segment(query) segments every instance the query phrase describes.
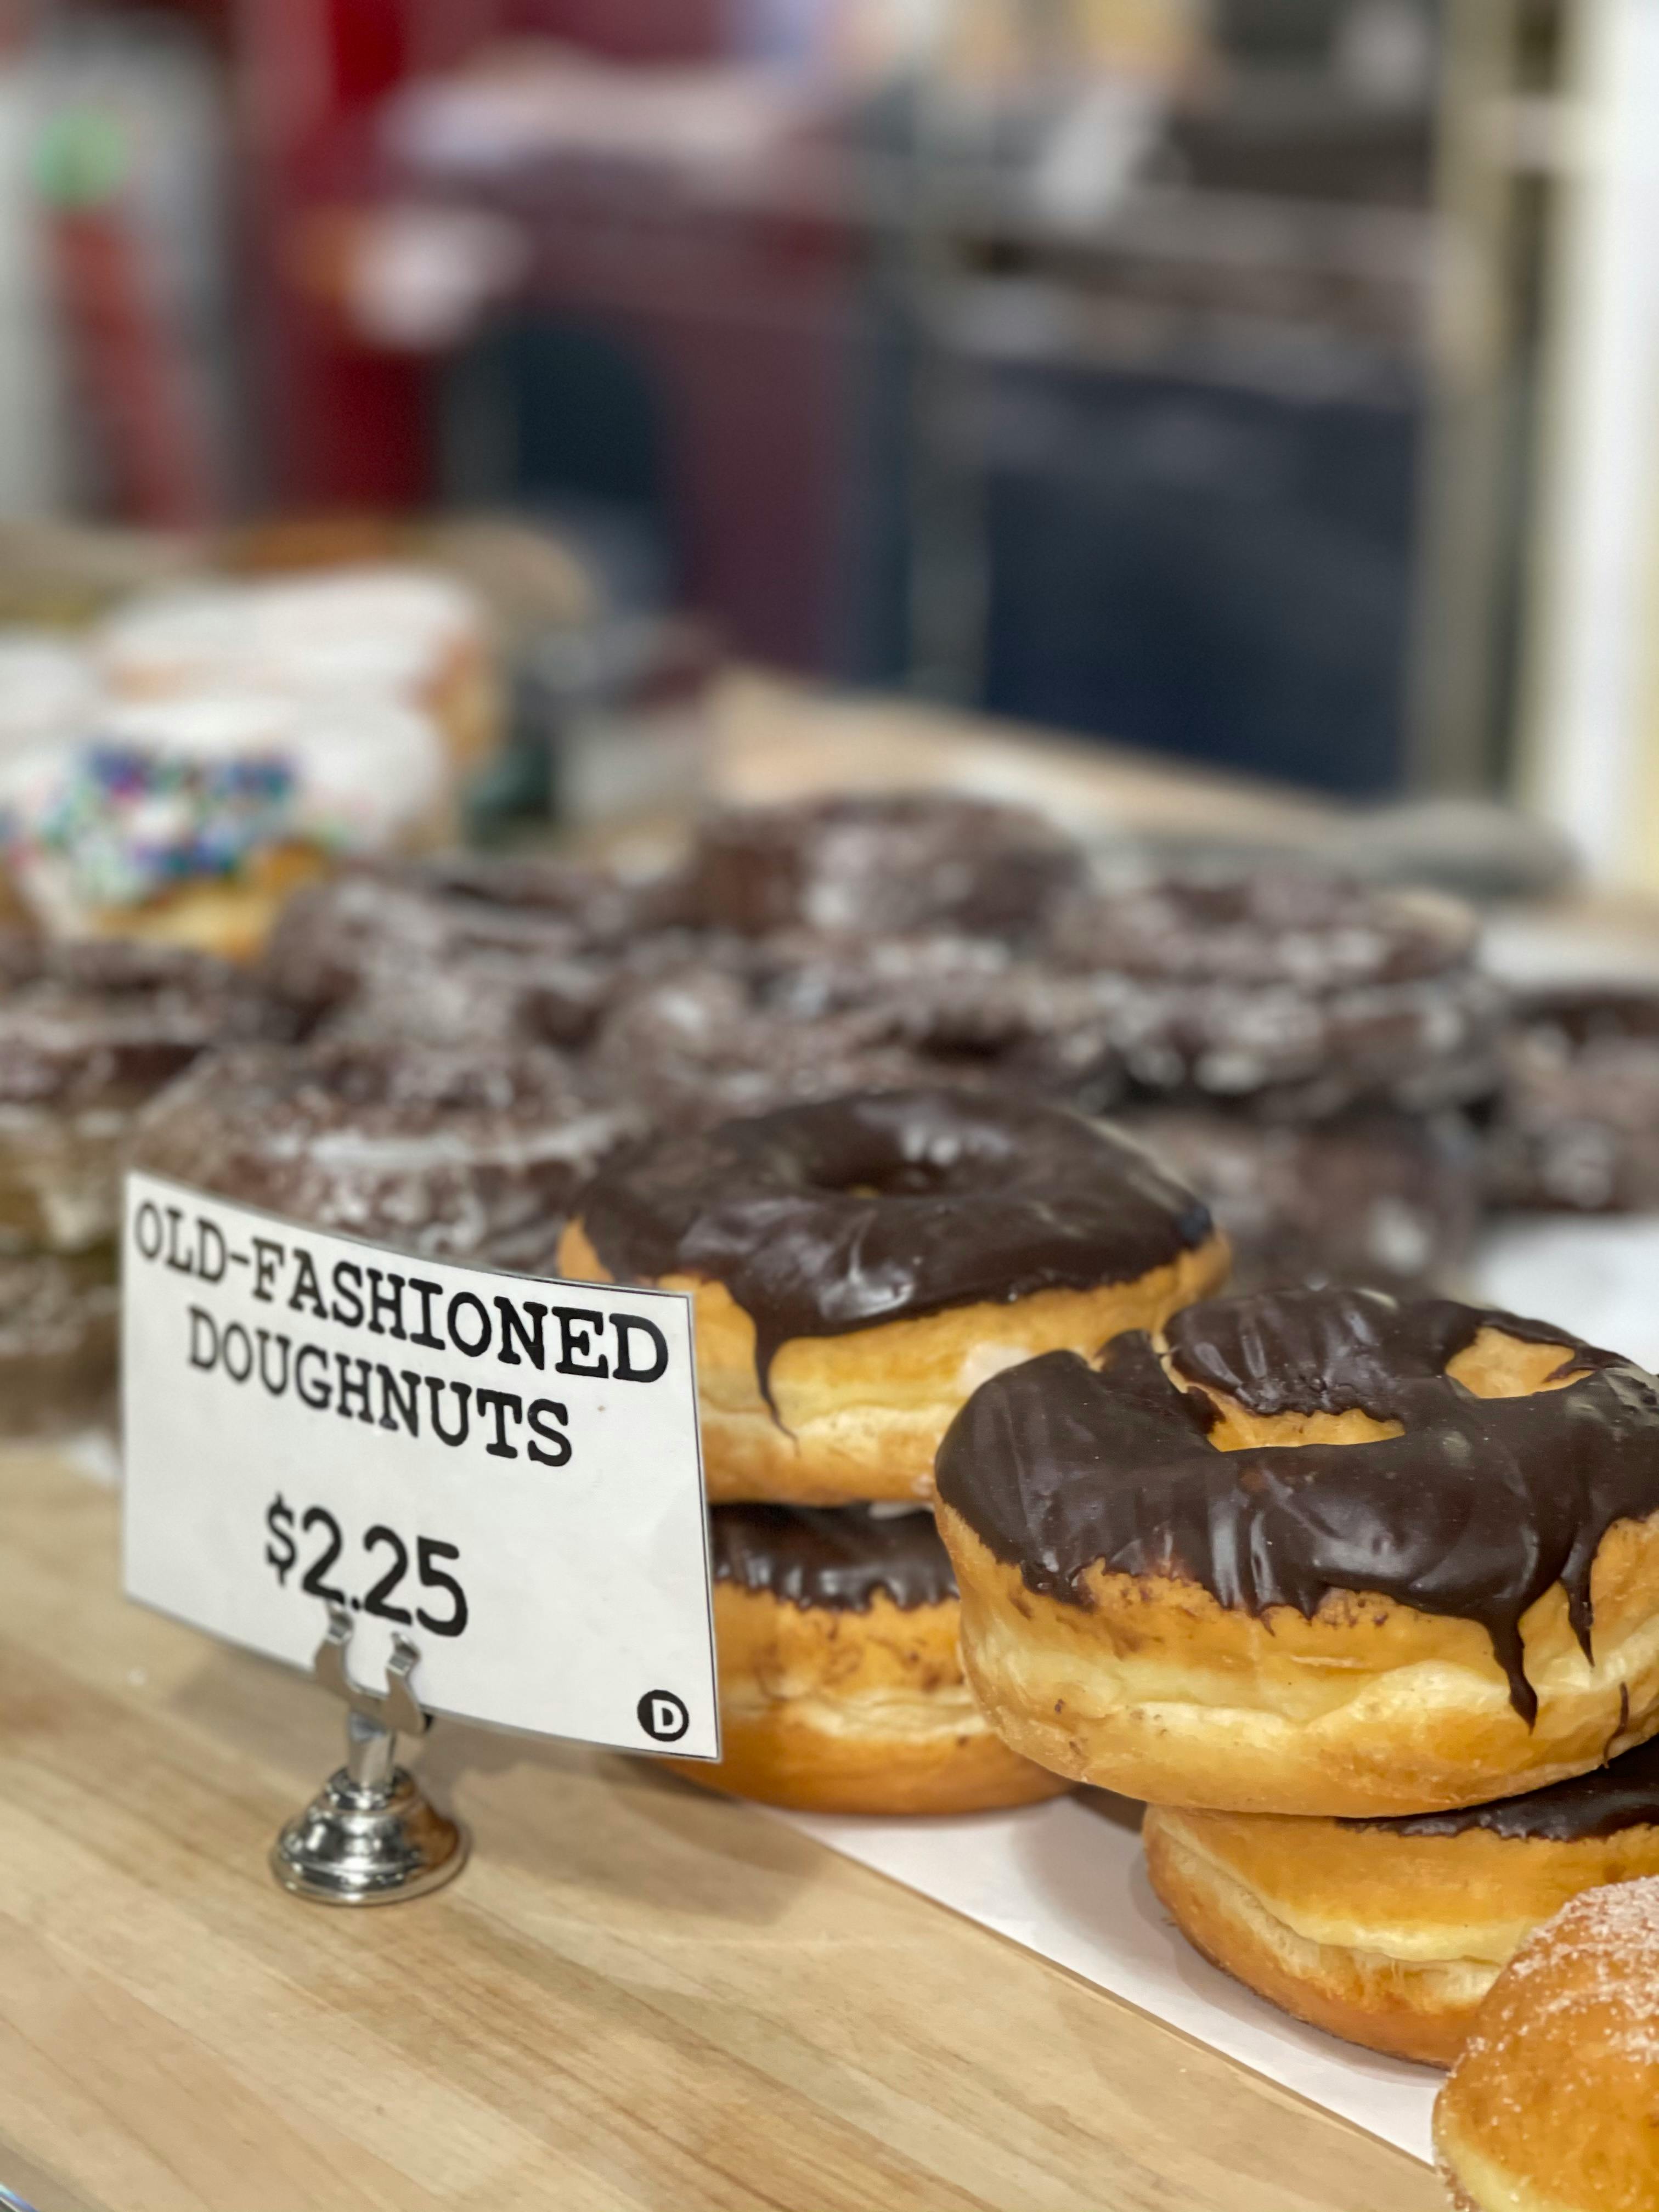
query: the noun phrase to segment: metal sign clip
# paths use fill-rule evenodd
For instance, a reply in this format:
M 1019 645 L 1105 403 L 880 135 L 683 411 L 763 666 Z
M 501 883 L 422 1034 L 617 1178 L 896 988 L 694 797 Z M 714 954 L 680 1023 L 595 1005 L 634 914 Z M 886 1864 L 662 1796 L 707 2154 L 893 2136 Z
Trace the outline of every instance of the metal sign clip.
M 421 1736 L 430 1723 L 410 1687 L 420 1650 L 409 1638 L 396 1635 L 384 1694 L 365 1691 L 350 1679 L 347 1661 L 355 1624 L 346 1608 L 330 1603 L 328 1631 L 313 1662 L 317 1680 L 347 1705 L 347 1764 L 332 1775 L 310 1806 L 284 1826 L 270 1854 L 270 1869 L 283 1889 L 311 1901 L 337 1905 L 370 1905 L 398 1901 L 435 1889 L 453 1878 L 466 1863 L 471 1841 L 465 1828 L 438 1812 L 395 1759 L 398 1735 Z

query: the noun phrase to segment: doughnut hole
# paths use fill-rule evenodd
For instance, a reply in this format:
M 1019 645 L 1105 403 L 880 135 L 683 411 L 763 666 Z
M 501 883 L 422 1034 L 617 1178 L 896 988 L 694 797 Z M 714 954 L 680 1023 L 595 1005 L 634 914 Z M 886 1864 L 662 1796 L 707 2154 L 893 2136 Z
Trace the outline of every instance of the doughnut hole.
M 1447 1364 L 1446 1375 L 1480 1397 L 1493 1399 L 1529 1395 L 1537 1392 L 1565 1387 L 1583 1370 L 1576 1366 L 1573 1348 L 1565 1345 L 1534 1342 L 1515 1337 L 1491 1325 L 1483 1326 L 1470 1346 Z
M 1376 1419 L 1357 1407 L 1334 1413 L 1293 1411 L 1267 1414 L 1254 1412 L 1230 1395 L 1186 1376 L 1166 1352 L 1162 1362 L 1173 1383 L 1203 1395 L 1216 1409 L 1217 1419 L 1210 1432 L 1211 1444 L 1223 1452 L 1250 1448 L 1358 1443 L 1401 1436 L 1404 1426 L 1396 1419 Z M 1447 1364 L 1446 1375 L 1477 1396 L 1489 1399 L 1512 1398 L 1565 1387 L 1578 1375 L 1571 1346 L 1522 1340 L 1487 1324 L 1480 1328 L 1472 1344 Z

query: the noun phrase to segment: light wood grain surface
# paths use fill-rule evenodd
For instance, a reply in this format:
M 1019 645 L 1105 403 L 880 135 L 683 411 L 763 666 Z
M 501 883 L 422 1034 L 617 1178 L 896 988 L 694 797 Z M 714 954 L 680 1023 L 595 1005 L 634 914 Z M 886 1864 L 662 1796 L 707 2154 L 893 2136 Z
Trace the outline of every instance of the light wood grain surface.
M 0 1461 L 0 2179 L 49 2212 L 397 2212 L 799 2208 L 799 2212 L 1435 2212 L 1442 2199 L 1426 2170 L 1051 1966 L 828 1852 L 757 1811 L 708 1796 L 641 1763 L 441 1723 L 423 1752 L 426 1775 L 474 1826 L 475 1860 L 455 1887 L 434 1898 L 366 1914 L 307 1908 L 278 1893 L 264 1869 L 271 1835 L 338 1759 L 341 1711 L 297 1674 L 224 1650 L 120 1600 L 114 1497 L 51 1459 Z
M 983 797 L 1045 806 L 1081 835 L 1110 833 L 1150 838 L 1208 834 L 1248 847 L 1294 848 L 1320 843 L 1348 818 L 1352 811 L 1313 793 L 1258 778 L 1204 769 L 1134 749 L 888 695 L 840 691 L 740 667 L 724 676 L 712 702 L 711 782 L 719 799 L 763 804 L 828 791 L 945 787 Z

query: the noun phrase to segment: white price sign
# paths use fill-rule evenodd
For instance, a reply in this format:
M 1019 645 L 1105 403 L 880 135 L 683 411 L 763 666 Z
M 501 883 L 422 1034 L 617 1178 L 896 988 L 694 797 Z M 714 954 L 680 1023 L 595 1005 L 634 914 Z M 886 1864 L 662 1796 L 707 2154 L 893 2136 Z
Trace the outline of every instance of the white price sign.
M 294 1663 L 309 1665 L 334 1601 L 353 1615 L 351 1672 L 367 1686 L 380 1680 L 397 1633 L 417 1644 L 416 1696 L 428 1708 L 489 1723 L 635 1750 L 718 1757 L 718 1709 L 690 1306 L 680 1294 L 533 1279 L 420 1258 L 302 1226 L 140 1173 L 127 1179 L 123 1261 L 125 1585 L 128 1595 L 217 1636 Z

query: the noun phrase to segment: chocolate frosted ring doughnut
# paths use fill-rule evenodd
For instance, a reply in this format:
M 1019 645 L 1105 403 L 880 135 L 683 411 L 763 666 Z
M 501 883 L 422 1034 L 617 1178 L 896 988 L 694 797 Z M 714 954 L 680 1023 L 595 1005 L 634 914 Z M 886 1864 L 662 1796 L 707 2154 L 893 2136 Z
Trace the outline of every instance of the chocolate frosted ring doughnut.
M 1437 893 L 1379 891 L 1288 868 L 1218 882 L 1166 881 L 1127 892 L 1085 895 L 1067 903 L 1054 923 L 1051 947 L 1060 964 L 1091 974 L 1133 1082 L 1149 1094 L 1248 1099 L 1285 1118 L 1318 1119 L 1359 1102 L 1384 1101 L 1413 1112 L 1485 1096 L 1493 1087 L 1503 994 L 1473 963 L 1474 922 L 1468 909 Z
M 623 886 L 595 872 L 550 863 L 489 863 L 480 860 L 400 869 L 359 869 L 300 891 L 287 905 L 267 946 L 263 971 L 267 986 L 305 1025 L 392 1042 L 406 1037 L 430 1043 L 548 1043 L 562 1047 L 585 1043 L 605 1005 L 635 904 Z
M 632 1079 L 651 1099 L 657 1120 L 672 1128 L 698 1127 L 864 1089 L 902 1088 L 926 1079 L 926 1064 L 904 1042 L 899 1020 L 878 1008 L 838 1006 L 805 1017 L 769 1006 L 756 979 L 723 961 L 704 957 L 628 992 L 604 1023 L 592 1054 L 594 1066 L 621 1084 Z
M 637 1080 L 643 1071 L 661 1119 L 678 1128 L 866 1090 L 954 1085 L 1016 1089 L 1093 1113 L 1113 1104 L 1121 1091 L 1121 1064 L 1102 1029 L 1091 990 L 1076 978 L 1057 978 L 990 940 L 943 934 L 875 939 L 790 932 L 756 943 L 707 940 L 679 961 L 665 954 L 664 973 L 619 988 L 593 1050 L 596 1064 Z
M 1659 991 L 1629 988 L 1594 991 L 1581 988 L 1534 994 L 1518 1005 L 1504 1046 L 1504 1079 L 1488 1133 L 1491 1195 L 1500 1205 L 1595 1212 L 1641 1211 L 1659 1207 Z
M 119 1224 L 119 1160 L 137 1109 L 212 1045 L 258 1035 L 270 1024 L 270 1008 L 240 973 L 209 956 L 173 948 L 113 942 L 51 945 L 20 937 L 0 939 L 0 1248 L 80 1251 L 114 1238 Z
M 615 1146 L 637 1135 L 641 1123 L 631 1109 L 592 1102 L 556 1054 L 532 1049 L 464 1052 L 428 1047 L 321 1042 L 301 1048 L 249 1047 L 208 1060 L 158 1098 L 141 1118 L 132 1152 L 134 1165 L 315 1226 L 385 1242 L 415 1253 L 513 1267 L 520 1245 L 547 1243 L 580 1184 Z
M 1499 1978 L 1435 2104 L 1434 2137 L 1440 2170 L 1457 2212 L 1644 2212 L 1659 2202 L 1659 2048 L 1654 2025 L 1654 1991 L 1659 1982 L 1659 1881 L 1646 1879 L 1601 1887 L 1575 1899 L 1528 1942 Z
M 1109 1345 L 1099 1368 L 1059 1352 L 992 1378 L 968 1403 L 939 1454 L 937 1508 L 963 1597 L 963 1656 L 981 1701 L 1014 1747 L 1074 1777 L 1164 1804 L 1303 1814 L 1406 1814 L 1468 1804 L 1582 1772 L 1659 1727 L 1659 1383 L 1641 1370 L 1547 1325 L 1438 1299 L 1402 1303 L 1379 1292 L 1309 1290 L 1206 1303 L 1170 1319 L 1160 1350 L 1143 1334 Z
M 705 1468 L 711 1497 L 819 1504 L 928 1496 L 937 1441 L 969 1390 L 998 1367 L 1060 1345 L 1094 1346 L 1115 1331 L 1157 1322 L 1220 1279 L 1227 1256 L 1203 1206 L 1109 1133 L 1073 1115 L 1006 1098 L 933 1090 L 861 1095 L 787 1109 L 664 1142 L 596 1175 L 560 1245 L 557 1271 L 568 1277 L 659 1285 L 694 1293 Z
M 1038 928 L 1055 898 L 1083 880 L 1082 854 L 1063 833 L 1031 811 L 939 793 L 912 791 L 842 796 L 716 815 L 702 826 L 688 866 L 691 892 L 704 922 L 754 935 L 801 924 L 817 929 L 882 935 L 941 927 L 993 936 L 1015 936 Z
M 1604 1767 L 1548 1789 L 1453 1811 L 1362 1822 L 1149 1808 L 1142 1836 L 1153 1887 L 1183 1932 L 1206 1957 L 1285 2009 L 1347 2039 L 1394 2055 L 1446 2066 L 1454 2059 L 1498 1972 L 1522 1941 L 1573 1895 L 1603 1883 L 1659 1875 L 1659 1741 L 1650 1741 Z
M 859 1505 L 820 1511 L 732 1504 L 714 1508 L 711 1521 L 722 1740 L 720 1763 L 674 1762 L 688 1778 L 762 1802 L 830 1813 L 957 1814 L 1035 1802 L 1061 1792 L 1067 1784 L 1008 1750 L 980 1713 L 965 1683 L 957 1648 L 958 1604 L 947 1556 L 925 1509 L 883 1514 Z

